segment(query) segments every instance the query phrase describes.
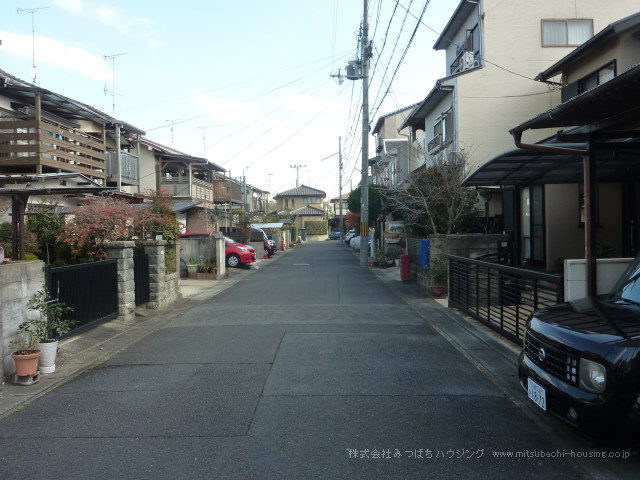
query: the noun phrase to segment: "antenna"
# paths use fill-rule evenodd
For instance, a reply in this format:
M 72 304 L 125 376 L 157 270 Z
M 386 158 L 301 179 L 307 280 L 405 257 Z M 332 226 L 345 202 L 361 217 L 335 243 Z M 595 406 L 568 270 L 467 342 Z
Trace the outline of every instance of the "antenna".
M 174 128 L 173 128 L 175 124 L 182 121 L 181 119 L 169 119 L 171 120 L 166 120 L 166 124 L 167 123 L 171 125 L 170 132 L 171 130 L 171 135 L 172 149 L 174 146 L 174 138 L 173 134 Z
M 104 90 L 105 94 L 110 93 L 112 97 L 112 113 L 115 112 L 115 94 L 116 96 L 115 89 L 115 59 L 119 57 L 128 54 L 126 53 L 118 53 L 120 54 L 108 55 L 104 55 L 104 59 L 111 59 L 112 63 L 112 89 L 110 92 L 105 85 Z
M 306 164 L 304 165 L 290 165 L 290 168 L 295 168 L 297 173 L 296 174 L 296 187 L 299 187 L 299 169 L 302 168 L 306 168 L 307 165 Z
M 206 149 L 205 130 L 208 128 L 210 128 L 218 126 L 219 125 L 214 125 L 210 126 L 200 126 L 196 128 L 203 130 L 202 131 L 203 151 L 204 156 L 206 159 Z
M 33 78 L 33 84 L 35 84 L 38 73 L 35 63 L 35 36 L 34 15 L 37 11 L 48 8 L 50 7 L 36 7 L 38 8 L 25 9 L 17 8 L 17 14 L 26 13 L 30 13 L 32 18 L 31 20 L 32 26 L 32 68 L 30 73 Z

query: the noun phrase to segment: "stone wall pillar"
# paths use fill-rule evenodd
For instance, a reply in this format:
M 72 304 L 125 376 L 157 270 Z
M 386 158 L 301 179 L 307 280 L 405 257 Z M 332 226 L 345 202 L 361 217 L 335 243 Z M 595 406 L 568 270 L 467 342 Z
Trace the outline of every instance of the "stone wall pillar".
M 223 232 L 216 232 L 215 237 L 216 268 L 216 279 L 219 280 L 223 279 L 227 275 L 226 266 L 225 243 Z
M 165 255 L 165 251 L 168 242 L 165 240 L 157 240 L 155 241 L 149 241 L 145 243 L 144 252 L 148 255 L 149 261 L 149 272 L 150 300 L 146 305 L 146 309 L 159 309 L 167 307 L 167 285 L 165 276 L 166 272 Z
M 117 260 L 118 301 L 118 319 L 126 321 L 133 321 L 135 317 L 135 288 L 133 258 L 133 253 L 134 241 L 115 241 L 113 242 L 105 242 L 104 247 L 108 254 L 108 258 Z

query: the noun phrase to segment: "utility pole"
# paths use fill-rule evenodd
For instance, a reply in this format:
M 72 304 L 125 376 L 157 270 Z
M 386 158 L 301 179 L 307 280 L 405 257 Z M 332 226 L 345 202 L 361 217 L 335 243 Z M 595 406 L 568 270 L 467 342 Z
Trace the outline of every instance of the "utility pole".
M 243 210 L 246 214 L 247 210 L 247 199 L 246 182 L 246 178 L 245 171 L 243 168 Z
M 344 240 L 343 206 L 342 191 L 342 156 L 341 141 L 341 137 L 339 137 L 339 196 L 339 200 L 340 210 L 339 217 L 341 237 L 341 241 Z
M 369 109 L 368 100 L 369 78 L 369 59 L 370 55 L 368 13 L 368 0 L 363 1 L 364 7 L 361 51 L 362 68 L 363 90 L 362 123 L 362 146 L 361 185 L 361 217 L 360 228 L 361 232 L 360 257 L 360 267 L 367 267 L 369 254 L 367 241 L 368 237 L 368 207 L 369 203 L 368 180 L 368 161 Z
M 304 168 L 308 165 L 304 164 L 306 165 L 290 165 L 290 168 L 295 168 L 296 170 L 296 187 L 299 187 L 299 170 L 300 168 Z

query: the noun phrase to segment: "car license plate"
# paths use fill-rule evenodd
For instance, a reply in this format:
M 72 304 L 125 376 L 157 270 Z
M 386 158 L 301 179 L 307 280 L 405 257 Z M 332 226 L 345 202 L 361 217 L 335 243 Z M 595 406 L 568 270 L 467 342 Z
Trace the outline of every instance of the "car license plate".
M 528 395 L 530 399 L 534 402 L 541 408 L 546 411 L 546 390 L 530 378 L 528 380 Z

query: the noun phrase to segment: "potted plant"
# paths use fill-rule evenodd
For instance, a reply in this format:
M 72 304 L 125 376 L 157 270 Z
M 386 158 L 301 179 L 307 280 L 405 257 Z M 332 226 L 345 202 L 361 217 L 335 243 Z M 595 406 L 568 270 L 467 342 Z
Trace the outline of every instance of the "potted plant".
M 214 261 L 210 261 L 205 263 L 205 269 L 207 273 L 216 273 L 216 267 L 217 269 L 216 262 Z
M 189 273 L 196 273 L 198 270 L 198 260 L 193 257 L 189 259 L 189 261 L 186 266 L 188 274 Z
M 59 302 L 59 296 L 52 300 L 45 287 L 35 293 L 30 299 L 28 303 L 28 309 L 39 312 L 38 316 L 22 323 L 19 328 L 29 333 L 30 337 L 37 340 L 36 347 L 42 352 L 39 358 L 39 364 L 41 373 L 53 373 L 56 367 L 55 365 L 58 349 L 58 338 L 63 335 L 69 332 L 71 328 L 76 322 L 64 316 L 74 310 L 69 307 L 63 302 Z
M 17 333 L 20 337 L 10 342 L 9 347 L 14 350 L 11 354 L 16 366 L 16 376 L 23 377 L 31 376 L 37 373 L 38 367 L 38 360 L 41 355 L 41 350 L 37 348 L 38 338 L 30 322 L 24 322 L 19 325 Z
M 430 291 L 433 297 L 438 298 L 443 296 L 447 285 L 448 275 L 448 261 L 446 255 L 434 255 L 430 262 L 425 266 L 430 278 Z

